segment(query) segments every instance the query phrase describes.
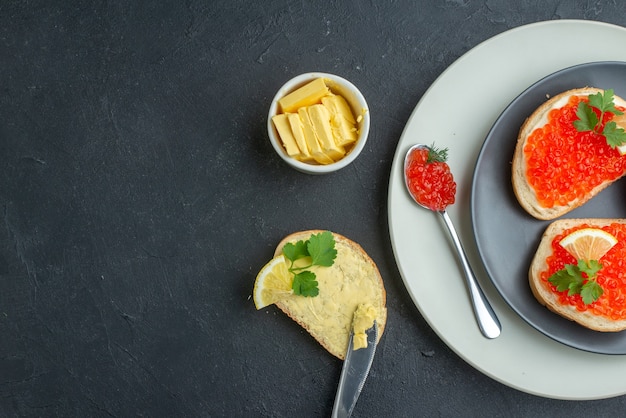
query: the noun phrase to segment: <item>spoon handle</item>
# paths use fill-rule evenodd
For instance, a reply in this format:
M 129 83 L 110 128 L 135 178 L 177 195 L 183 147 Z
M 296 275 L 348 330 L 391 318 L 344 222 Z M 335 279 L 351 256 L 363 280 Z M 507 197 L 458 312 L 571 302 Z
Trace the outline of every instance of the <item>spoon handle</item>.
M 475 277 L 455 228 L 447 212 L 444 210 L 439 212 L 443 219 L 447 227 L 462 265 L 467 284 L 471 297 L 472 305 L 480 330 L 484 336 L 491 339 L 499 336 L 501 331 L 501 325 L 494 311 L 486 298 Z

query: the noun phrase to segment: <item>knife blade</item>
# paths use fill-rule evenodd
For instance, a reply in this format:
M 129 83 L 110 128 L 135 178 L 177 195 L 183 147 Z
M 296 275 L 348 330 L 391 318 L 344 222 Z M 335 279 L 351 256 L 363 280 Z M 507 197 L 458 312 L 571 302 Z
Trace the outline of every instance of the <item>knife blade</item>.
M 342 370 L 336 395 L 332 413 L 332 418 L 345 418 L 350 417 L 355 406 L 369 372 L 375 353 L 378 337 L 378 327 L 375 320 L 374 325 L 366 331 L 368 346 L 354 351 L 353 346 L 354 332 L 351 332 L 349 343 Z

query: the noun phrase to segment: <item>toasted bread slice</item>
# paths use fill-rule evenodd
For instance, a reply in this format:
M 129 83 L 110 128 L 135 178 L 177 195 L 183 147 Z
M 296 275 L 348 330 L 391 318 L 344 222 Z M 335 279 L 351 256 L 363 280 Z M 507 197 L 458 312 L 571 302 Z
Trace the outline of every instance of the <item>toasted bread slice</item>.
M 601 227 L 617 223 L 626 224 L 626 219 L 561 219 L 550 224 L 544 233 L 529 269 L 529 282 L 533 294 L 538 301 L 552 311 L 589 329 L 606 332 L 614 332 L 626 329 L 626 320 L 613 320 L 607 317 L 593 314 L 590 310 L 580 311 L 574 306 L 560 303 L 558 294 L 552 291 L 547 284 L 541 281 L 541 273 L 549 269 L 546 260 L 552 253 L 552 243 L 555 237 L 567 230 L 576 226 L 586 224 L 592 227 Z
M 549 220 L 557 218 L 584 204 L 617 179 L 600 183 L 583 196 L 574 198 L 565 205 L 557 205 L 548 208 L 541 205 L 537 198 L 536 192 L 529 183 L 527 177 L 527 167 L 524 152 L 528 137 L 536 129 L 544 126 L 548 121 L 548 113 L 553 109 L 563 107 L 572 95 L 587 96 L 604 91 L 598 88 L 586 87 L 567 91 L 552 97 L 534 111 L 526 120 L 520 130 L 512 162 L 512 183 L 515 195 L 520 204 L 529 214 L 538 219 Z M 614 102 L 617 106 L 626 107 L 626 101 L 615 95 Z M 618 126 L 626 129 L 626 120 L 622 118 L 613 119 Z
M 276 303 L 281 310 L 304 328 L 330 353 L 343 360 L 347 350 L 354 312 L 360 304 L 370 305 L 375 309 L 379 341 L 385 328 L 387 316 L 386 301 L 386 294 L 382 278 L 376 265 L 359 244 L 337 233 L 333 233 L 337 255 L 334 264 L 330 267 L 314 267 L 310 269 L 316 273 L 320 295 L 313 297 L 292 297 Z M 277 246 L 275 256 L 279 255 L 286 243 L 309 239 L 310 235 L 324 232 L 318 229 L 294 233 L 284 238 Z

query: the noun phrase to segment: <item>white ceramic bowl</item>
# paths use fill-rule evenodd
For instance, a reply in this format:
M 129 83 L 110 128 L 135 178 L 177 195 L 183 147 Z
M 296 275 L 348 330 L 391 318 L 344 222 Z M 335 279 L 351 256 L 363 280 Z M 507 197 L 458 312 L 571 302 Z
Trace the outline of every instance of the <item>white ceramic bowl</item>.
M 368 138 L 370 123 L 370 117 L 369 108 L 363 95 L 352 83 L 341 77 L 332 74 L 317 72 L 310 72 L 294 77 L 283 85 L 272 100 L 268 115 L 267 126 L 270 142 L 279 156 L 289 165 L 299 171 L 310 174 L 324 174 L 334 172 L 345 167 L 354 161 L 363 149 Z M 313 80 L 319 78 L 324 78 L 331 91 L 344 97 L 351 107 L 355 115 L 363 115 L 358 124 L 359 135 L 356 142 L 343 158 L 331 164 L 325 165 L 303 162 L 289 156 L 282 145 L 277 131 L 271 119 L 278 113 L 278 102 L 282 97 Z

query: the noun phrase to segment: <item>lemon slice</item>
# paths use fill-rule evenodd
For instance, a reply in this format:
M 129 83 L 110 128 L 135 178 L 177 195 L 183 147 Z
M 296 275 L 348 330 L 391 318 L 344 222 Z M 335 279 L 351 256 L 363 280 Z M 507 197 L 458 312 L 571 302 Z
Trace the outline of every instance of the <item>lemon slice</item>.
M 293 293 L 292 286 L 292 278 L 285 260 L 284 256 L 281 254 L 270 261 L 261 269 L 256 278 L 254 286 L 253 297 L 254 302 L 257 309 L 261 309 L 272 304 L 290 297 Z
M 613 235 L 601 229 L 593 228 L 584 228 L 572 232 L 560 241 L 560 245 L 578 260 L 598 260 L 608 252 L 618 241 Z

